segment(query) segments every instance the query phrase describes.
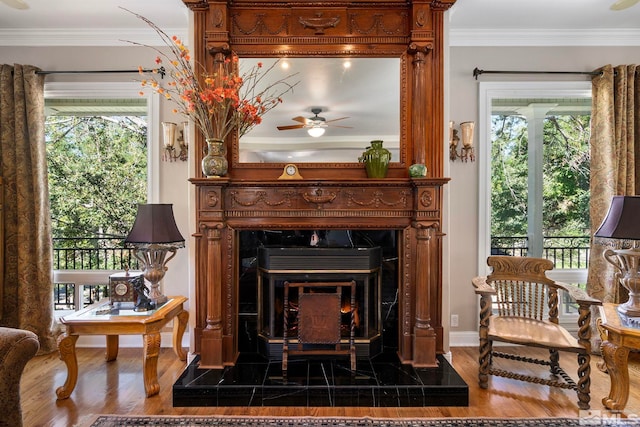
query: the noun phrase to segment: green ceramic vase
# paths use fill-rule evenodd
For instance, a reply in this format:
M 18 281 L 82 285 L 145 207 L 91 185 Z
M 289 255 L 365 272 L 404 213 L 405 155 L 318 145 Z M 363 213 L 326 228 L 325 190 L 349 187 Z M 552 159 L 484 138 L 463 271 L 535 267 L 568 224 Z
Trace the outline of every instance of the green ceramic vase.
M 206 139 L 207 147 L 207 154 L 202 160 L 202 171 L 207 178 L 212 178 L 225 176 L 228 171 L 228 162 L 226 158 L 226 148 L 224 140 L 214 139 Z
M 385 178 L 388 170 L 388 166 L 391 159 L 391 155 L 390 151 L 383 147 L 383 140 L 373 140 L 370 147 L 365 150 L 359 160 L 365 164 L 366 173 L 369 178 Z

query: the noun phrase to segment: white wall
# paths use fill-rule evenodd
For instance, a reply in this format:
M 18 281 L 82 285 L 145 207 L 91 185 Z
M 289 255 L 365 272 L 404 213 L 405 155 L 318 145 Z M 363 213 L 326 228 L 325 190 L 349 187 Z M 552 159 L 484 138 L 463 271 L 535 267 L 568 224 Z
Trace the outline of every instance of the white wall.
M 478 81 L 554 81 L 563 80 L 582 81 L 589 80 L 588 76 L 522 75 L 484 74 L 476 81 L 472 75 L 474 68 L 489 70 L 592 71 L 609 63 L 614 65 L 637 63 L 640 59 L 640 47 L 454 47 L 450 47 L 450 85 L 449 118 L 457 123 L 469 120 L 478 121 Z M 450 311 L 444 306 L 444 317 L 454 314 L 459 314 L 459 327 L 451 329 L 450 345 L 455 346 L 477 340 L 478 303 L 470 281 L 478 272 L 478 163 L 459 163 L 450 163 L 449 204 L 446 214 L 450 225 L 448 236 L 450 267 L 445 283 L 449 283 Z M 475 149 L 482 150 L 482 146 Z

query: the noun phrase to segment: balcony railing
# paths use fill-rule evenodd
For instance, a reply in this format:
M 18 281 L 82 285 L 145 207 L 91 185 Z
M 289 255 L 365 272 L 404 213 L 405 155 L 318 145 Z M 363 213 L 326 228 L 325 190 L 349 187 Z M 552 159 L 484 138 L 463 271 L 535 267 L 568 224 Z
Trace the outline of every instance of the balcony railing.
M 128 267 L 133 270 L 137 268 L 137 261 L 132 253 L 132 249 L 124 247 L 124 237 L 95 238 L 91 237 L 83 237 L 81 238 L 53 238 L 53 265 L 55 270 L 123 270 Z
M 542 257 L 553 261 L 556 269 L 587 269 L 590 250 L 590 240 L 589 236 L 553 236 L 553 237 L 543 237 L 543 252 Z M 525 236 L 516 236 L 508 237 L 498 236 L 491 238 L 491 254 L 498 255 L 527 256 L 528 248 L 528 238 Z
M 138 263 L 133 254 L 131 248 L 125 248 L 123 237 L 96 238 L 57 238 L 53 238 L 54 310 L 76 310 L 93 303 L 108 295 L 108 275 L 127 269 L 138 270 Z

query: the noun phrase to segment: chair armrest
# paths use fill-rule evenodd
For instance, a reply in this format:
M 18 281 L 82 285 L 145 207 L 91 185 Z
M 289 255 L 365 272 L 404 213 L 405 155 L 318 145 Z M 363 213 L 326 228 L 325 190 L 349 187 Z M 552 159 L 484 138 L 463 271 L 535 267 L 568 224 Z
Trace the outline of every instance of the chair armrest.
M 602 305 L 602 302 L 600 300 L 590 297 L 585 291 L 574 285 L 569 284 L 561 282 L 554 282 L 558 287 L 569 293 L 572 299 L 573 299 L 581 305 L 583 304 L 592 305 Z
M 492 295 L 496 294 L 495 289 L 486 283 L 486 276 L 480 276 L 472 278 L 472 283 L 475 288 L 475 293 L 479 295 Z

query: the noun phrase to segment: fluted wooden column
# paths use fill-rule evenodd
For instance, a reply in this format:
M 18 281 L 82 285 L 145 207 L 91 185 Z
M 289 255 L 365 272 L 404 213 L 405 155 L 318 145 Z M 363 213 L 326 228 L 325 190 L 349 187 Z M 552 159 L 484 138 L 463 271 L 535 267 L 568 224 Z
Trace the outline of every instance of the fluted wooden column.
M 202 333 L 200 366 L 204 368 L 222 368 L 224 364 L 223 357 L 222 298 L 222 265 L 221 234 L 222 224 L 218 224 L 213 227 L 207 227 L 204 233 L 206 237 L 207 255 L 206 257 L 207 263 L 206 283 L 208 284 L 206 298 L 206 325 Z
M 413 225 L 416 230 L 416 247 L 415 282 L 415 318 L 413 352 L 413 365 L 416 367 L 432 367 L 437 366 L 436 355 L 436 334 L 434 329 L 431 324 L 431 311 L 430 306 L 431 300 L 430 289 L 431 263 L 430 242 L 433 237 L 434 229 L 430 225 L 421 223 L 416 223 Z

